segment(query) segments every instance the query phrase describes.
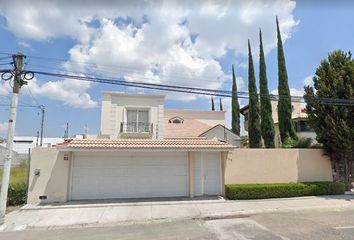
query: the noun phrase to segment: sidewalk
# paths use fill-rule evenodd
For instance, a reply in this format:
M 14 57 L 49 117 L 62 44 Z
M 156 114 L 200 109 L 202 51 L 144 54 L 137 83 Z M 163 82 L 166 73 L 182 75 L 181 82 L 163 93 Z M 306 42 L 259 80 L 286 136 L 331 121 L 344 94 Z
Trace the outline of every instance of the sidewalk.
M 225 218 L 235 216 L 278 211 L 282 212 L 304 210 L 308 209 L 339 208 L 354 208 L 354 195 L 340 195 L 336 196 L 325 196 L 259 200 L 245 200 L 233 201 L 221 199 L 211 200 L 195 200 L 161 201 L 124 202 L 112 203 L 107 202 L 97 203 L 81 203 L 69 202 L 69 204 L 37 206 L 31 206 L 27 205 L 17 211 L 11 213 L 6 216 L 5 223 L 0 229 L 2 231 L 18 231 L 28 229 L 49 229 L 73 227 L 96 226 L 122 224 L 155 220 L 170 219 L 196 218 L 202 219 Z

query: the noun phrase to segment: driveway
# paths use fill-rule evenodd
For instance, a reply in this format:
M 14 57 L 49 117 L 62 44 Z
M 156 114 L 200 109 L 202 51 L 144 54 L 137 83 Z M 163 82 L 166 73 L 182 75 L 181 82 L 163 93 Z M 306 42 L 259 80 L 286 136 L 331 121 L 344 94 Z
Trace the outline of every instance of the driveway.
M 213 219 L 235 217 L 259 213 L 296 211 L 309 209 L 354 208 L 354 195 L 341 195 L 339 196 L 305 197 L 298 198 L 280 199 L 238 201 L 230 201 L 222 199 L 194 200 L 162 201 L 116 202 L 103 202 L 99 203 L 85 202 L 80 203 L 76 202 L 72 202 L 67 204 L 38 206 L 26 206 L 17 211 L 11 213 L 6 216 L 5 223 L 0 230 L 5 231 L 17 231 L 29 229 L 51 229 L 68 228 L 88 226 L 110 226 L 125 223 L 133 223 L 160 220 L 207 219 Z

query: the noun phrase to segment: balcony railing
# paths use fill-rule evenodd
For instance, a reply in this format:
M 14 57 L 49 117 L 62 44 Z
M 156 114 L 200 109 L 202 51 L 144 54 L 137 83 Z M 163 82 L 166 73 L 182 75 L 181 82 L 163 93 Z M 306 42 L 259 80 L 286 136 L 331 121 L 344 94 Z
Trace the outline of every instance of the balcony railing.
M 139 122 L 121 122 L 120 128 L 120 132 L 123 133 L 136 133 L 151 134 L 153 131 L 153 123 Z

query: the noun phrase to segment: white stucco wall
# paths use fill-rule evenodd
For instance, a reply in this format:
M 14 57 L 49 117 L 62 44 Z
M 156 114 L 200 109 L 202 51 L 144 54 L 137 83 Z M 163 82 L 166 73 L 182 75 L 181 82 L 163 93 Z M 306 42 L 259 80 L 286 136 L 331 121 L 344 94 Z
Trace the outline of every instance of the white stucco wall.
M 234 134 L 233 135 L 230 131 L 224 130 L 224 128 L 220 125 L 216 127 L 201 135 L 201 136 L 205 137 L 209 139 L 217 138 L 218 140 L 222 140 L 226 141 L 230 144 L 237 147 L 240 147 L 240 137 Z
M 126 122 L 126 109 L 140 109 L 149 111 L 149 122 L 153 124 L 153 134 L 152 138 L 163 138 L 164 128 L 163 114 L 164 104 L 164 96 L 162 95 L 129 94 L 122 93 L 108 92 L 103 92 L 102 95 L 101 123 L 101 135 L 105 136 L 109 136 L 111 138 L 115 138 L 120 137 L 120 126 L 121 122 Z
M 29 185 L 27 202 L 30 204 L 35 204 L 44 203 L 63 202 L 67 201 L 68 194 L 69 172 L 70 160 L 64 160 L 64 153 L 59 151 L 55 148 L 34 148 L 32 152 L 30 164 L 30 168 Z M 37 168 L 40 172 L 39 177 L 34 174 Z M 39 197 L 42 196 L 47 196 L 47 200 L 40 200 Z

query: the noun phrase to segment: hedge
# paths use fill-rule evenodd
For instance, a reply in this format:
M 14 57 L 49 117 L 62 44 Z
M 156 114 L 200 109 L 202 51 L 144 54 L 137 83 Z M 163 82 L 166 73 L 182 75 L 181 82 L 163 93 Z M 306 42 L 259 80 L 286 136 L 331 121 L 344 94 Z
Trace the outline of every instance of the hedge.
M 284 183 L 262 184 L 227 184 L 225 187 L 225 194 L 228 199 L 236 200 L 237 199 L 259 199 L 274 198 L 297 197 L 304 196 L 325 195 L 344 194 L 345 190 L 345 186 L 343 183 L 335 182 L 304 182 L 302 183 Z
M 10 184 L 8 191 L 8 203 L 7 201 L 8 206 L 13 206 L 22 205 L 26 203 L 27 193 L 27 184 L 23 183 L 18 183 L 14 184 Z

